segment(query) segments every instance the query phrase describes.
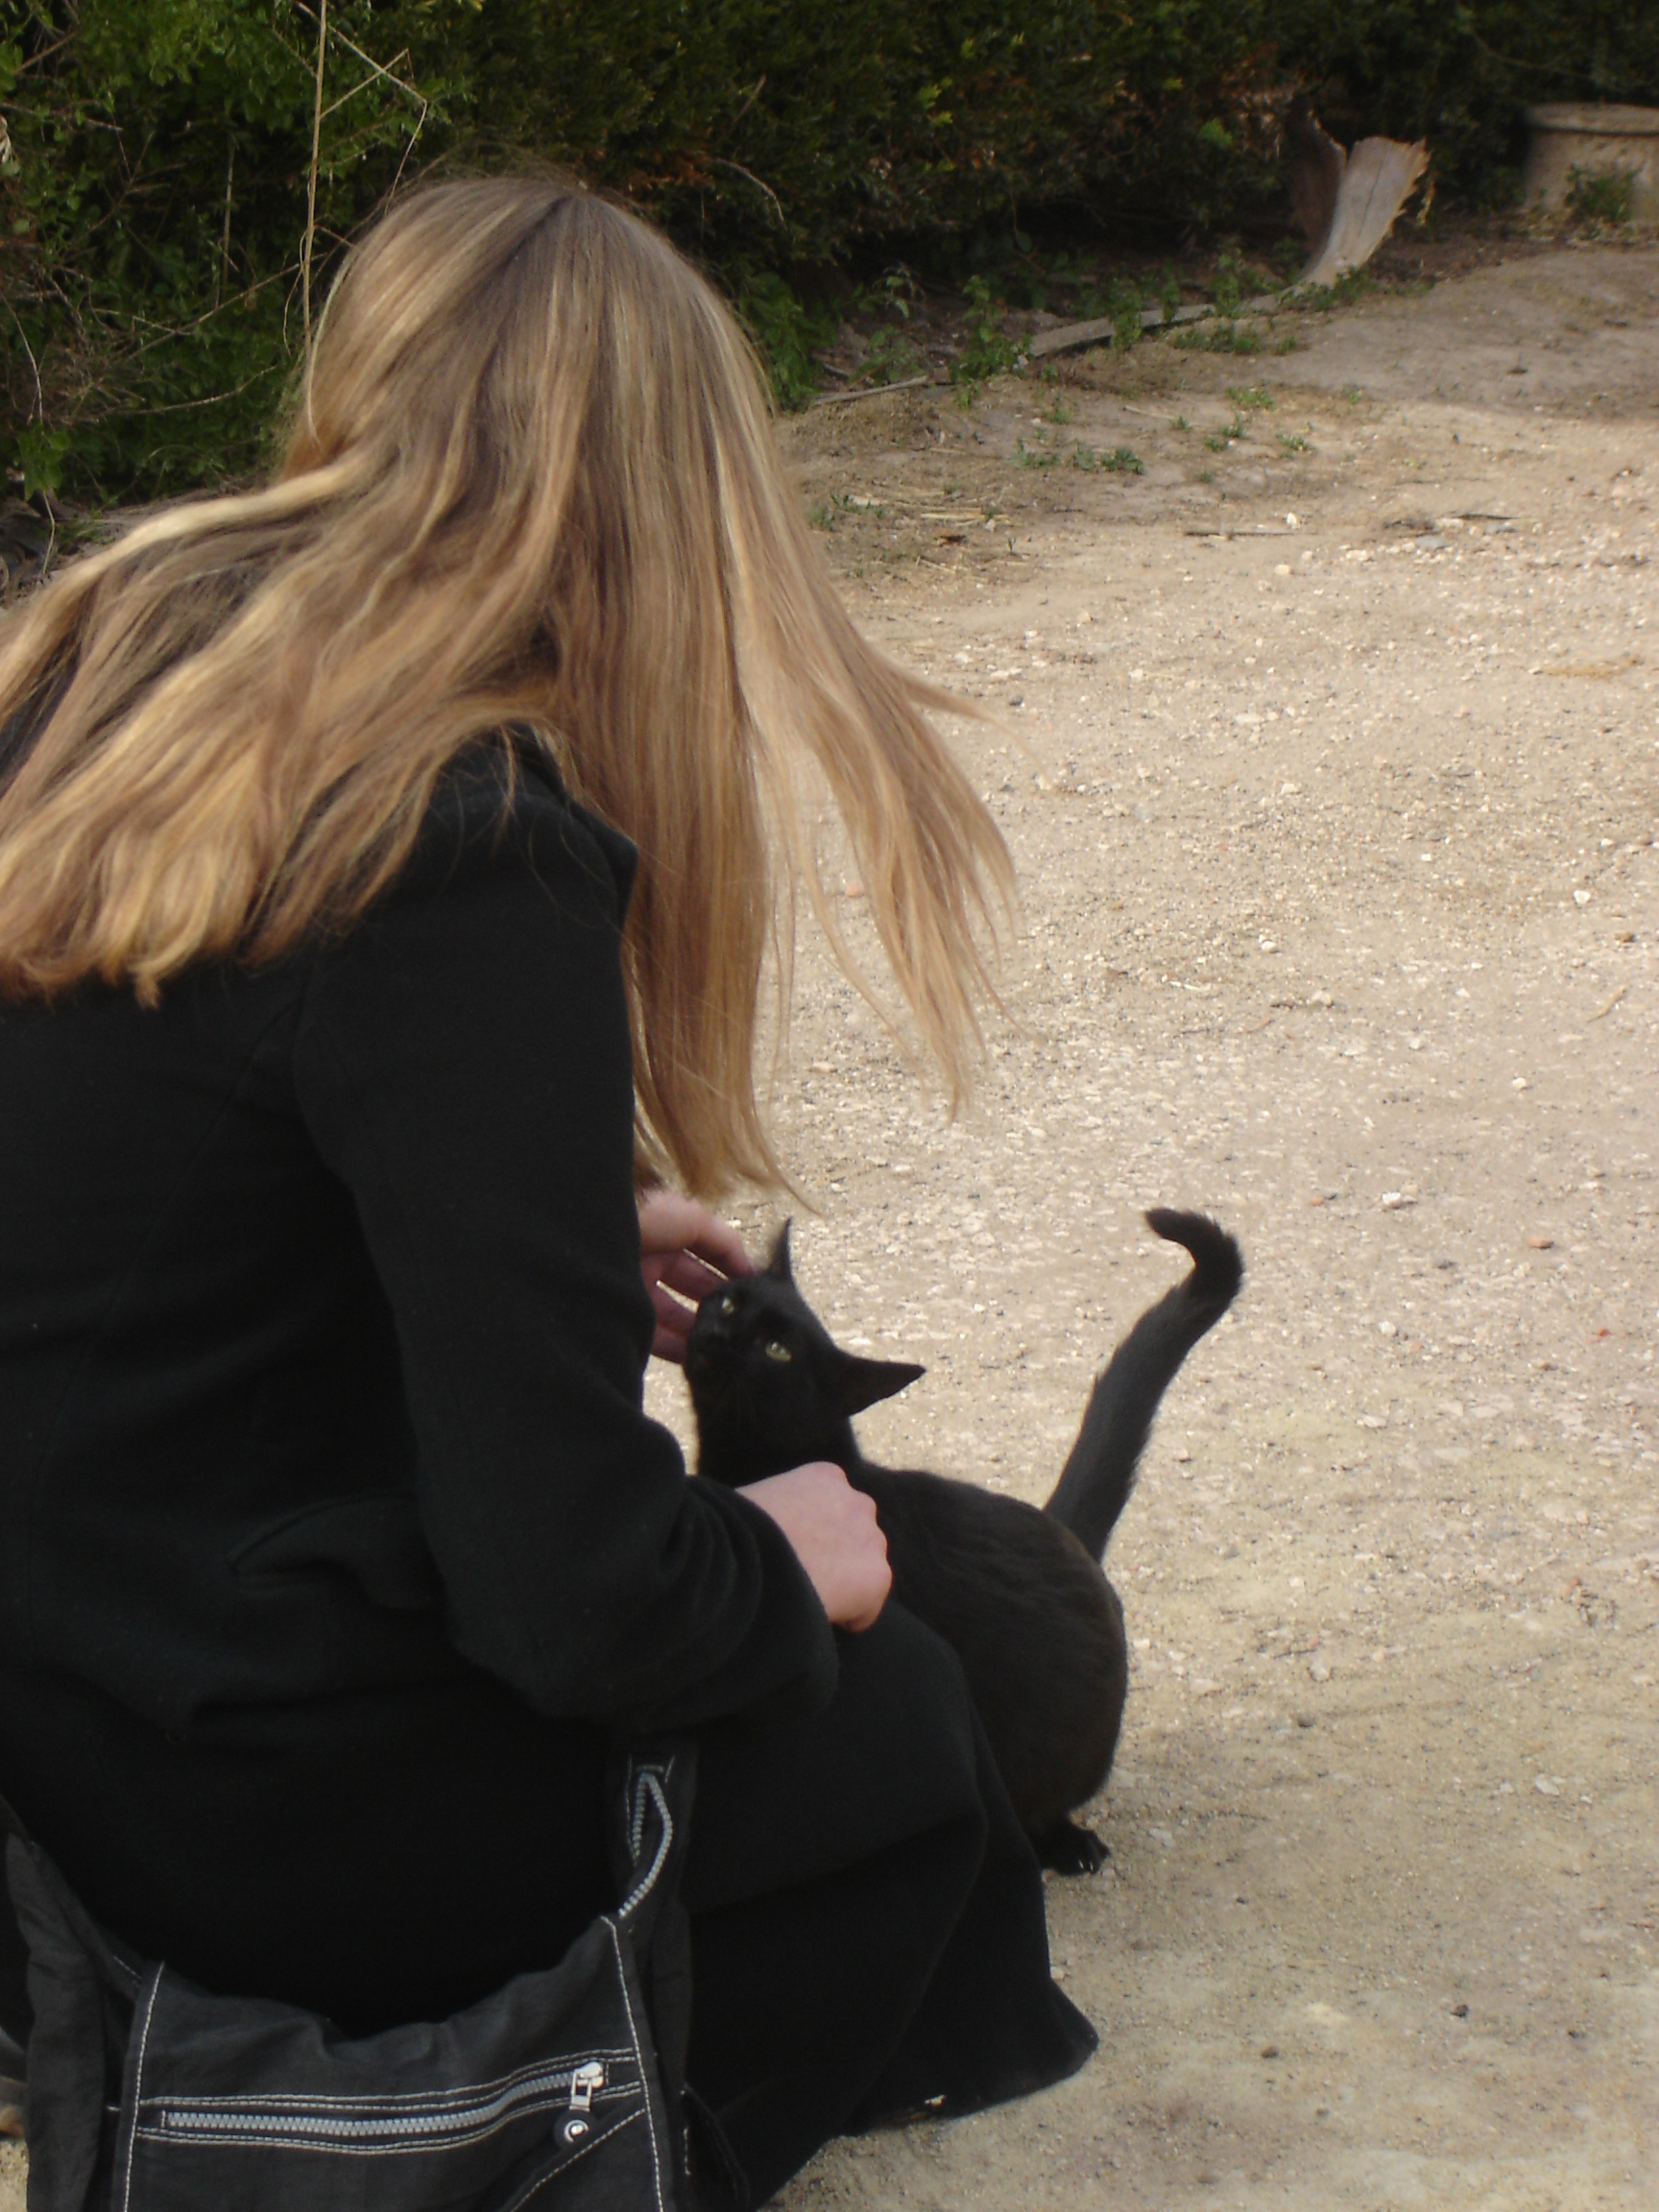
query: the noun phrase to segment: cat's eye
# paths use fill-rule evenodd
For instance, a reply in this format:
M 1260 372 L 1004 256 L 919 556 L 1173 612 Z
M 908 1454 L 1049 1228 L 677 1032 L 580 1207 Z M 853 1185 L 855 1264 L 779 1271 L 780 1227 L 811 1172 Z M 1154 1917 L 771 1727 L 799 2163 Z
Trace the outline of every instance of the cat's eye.
M 792 1358 L 792 1352 L 788 1346 L 776 1339 L 767 1341 L 764 1347 L 766 1358 L 781 1362 L 789 1362 Z
M 736 1311 L 736 1303 L 734 1297 L 730 1293 L 723 1295 L 720 1302 L 719 1310 L 723 1315 L 729 1316 Z

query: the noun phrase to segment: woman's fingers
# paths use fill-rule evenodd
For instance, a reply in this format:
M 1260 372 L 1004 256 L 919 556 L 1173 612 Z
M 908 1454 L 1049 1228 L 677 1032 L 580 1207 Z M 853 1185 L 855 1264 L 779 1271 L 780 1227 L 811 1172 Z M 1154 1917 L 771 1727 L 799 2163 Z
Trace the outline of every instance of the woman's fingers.
M 682 1364 L 686 1341 L 698 1303 L 710 1291 L 728 1279 L 685 1252 L 641 1258 L 641 1273 L 657 1315 L 658 1327 L 653 1348 L 654 1355 Z
M 745 1487 L 741 1493 L 776 1520 L 788 1539 L 832 1623 L 855 1632 L 870 1627 L 878 1617 L 893 1584 L 885 1538 L 878 1525 L 874 1501 L 851 1485 L 842 1469 L 827 1462 L 815 1462 Z
M 658 1280 L 667 1287 L 695 1304 L 728 1280 L 728 1272 L 719 1271 L 690 1252 L 682 1250 L 663 1256 Z
M 698 1203 L 667 1190 L 654 1190 L 639 1197 L 641 1273 L 658 1317 L 653 1355 L 681 1364 L 696 1304 L 731 1276 L 753 1273 L 756 1266 L 736 1231 Z
M 642 1252 L 647 1255 L 686 1252 L 696 1256 L 725 1276 L 753 1273 L 756 1265 L 736 1231 L 699 1203 L 660 1189 L 643 1193 L 638 1202 Z
M 656 1327 L 652 1349 L 653 1356 L 679 1364 L 684 1364 L 685 1351 L 694 1311 L 659 1286 L 646 1280 L 656 1316 Z

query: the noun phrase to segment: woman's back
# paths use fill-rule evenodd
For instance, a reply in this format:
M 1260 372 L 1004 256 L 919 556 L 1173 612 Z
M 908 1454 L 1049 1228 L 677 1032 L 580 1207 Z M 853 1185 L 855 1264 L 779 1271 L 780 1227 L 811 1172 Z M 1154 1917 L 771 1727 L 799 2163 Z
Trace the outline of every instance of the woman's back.
M 349 1194 L 321 1163 L 297 1098 L 296 1055 L 309 976 L 301 963 L 256 976 L 219 966 L 191 972 L 147 1010 L 128 991 L 84 990 L 65 1006 L 10 1008 L 0 1020 L 0 1081 L 9 1131 L 0 1172 L 0 1504 L 11 1538 L 0 1552 L 0 1647 L 12 1660 L 76 1674 L 163 1728 L 181 1729 L 208 1706 L 315 1695 L 350 1680 L 443 1666 L 432 1573 L 414 1521 L 415 1460 L 388 1303 L 373 1275 Z M 400 1525 L 408 1570 L 403 1593 L 352 1587 L 351 1551 L 379 1563 Z M 338 1525 L 304 1530 L 301 1517 L 320 1511 Z
M 449 773 L 397 891 L 343 940 L 262 972 L 217 964 L 187 971 L 152 1010 L 102 990 L 0 1015 L 0 1078 L 21 1139 L 0 1174 L 0 1414 L 9 1439 L 1 1507 L 23 1537 L 8 1546 L 0 1648 L 22 1663 L 67 1670 L 165 1729 L 202 1714 L 453 1671 L 460 1653 L 504 1676 L 540 1711 L 605 1718 L 675 1706 L 685 1685 L 730 1668 L 753 1640 L 726 1501 L 686 1485 L 677 1445 L 640 1407 L 653 1316 L 639 1279 L 632 1182 L 630 1057 L 618 947 L 633 854 L 529 763 L 509 778 L 498 747 Z M 810 1666 L 811 1634 L 796 1630 L 761 1668 Z

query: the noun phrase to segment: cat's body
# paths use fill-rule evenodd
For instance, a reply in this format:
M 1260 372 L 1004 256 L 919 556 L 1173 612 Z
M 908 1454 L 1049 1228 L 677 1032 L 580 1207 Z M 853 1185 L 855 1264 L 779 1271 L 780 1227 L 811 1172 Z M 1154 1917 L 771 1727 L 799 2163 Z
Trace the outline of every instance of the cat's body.
M 1141 1317 L 1095 1385 L 1073 1451 L 1045 1509 L 923 1471 L 884 1469 L 863 1457 L 851 1416 L 919 1378 L 922 1367 L 861 1358 L 838 1350 L 793 1286 L 785 1227 L 764 1274 L 735 1280 L 702 1302 L 688 1340 L 685 1364 L 698 1423 L 701 1475 L 738 1486 L 813 1460 L 830 1460 L 875 1501 L 893 1573 L 893 1596 L 955 1647 L 1012 1802 L 1045 1863 L 1066 1871 L 1093 1871 L 1106 1853 L 1097 1839 L 1068 1816 L 1105 1783 L 1115 1750 L 1128 1684 L 1122 1608 L 1098 1561 L 1124 1504 L 1161 1396 L 1191 1346 L 1223 1315 L 1242 1278 L 1237 1242 L 1206 1217 L 1156 1210 L 1145 1217 L 1157 1234 L 1185 1245 L 1196 1262 L 1187 1279 Z

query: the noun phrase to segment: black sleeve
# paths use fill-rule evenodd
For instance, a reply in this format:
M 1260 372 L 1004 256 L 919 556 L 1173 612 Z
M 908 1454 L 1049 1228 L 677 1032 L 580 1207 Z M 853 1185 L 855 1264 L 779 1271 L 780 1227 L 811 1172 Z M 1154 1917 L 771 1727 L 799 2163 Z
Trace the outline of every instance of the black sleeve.
M 641 1276 L 632 1175 L 633 1075 L 619 949 L 632 849 L 526 774 L 508 811 L 496 773 L 446 778 L 411 867 L 393 895 L 316 967 L 295 1047 L 300 1107 L 323 1158 L 352 1192 L 372 1258 L 395 1315 L 420 1457 L 420 1506 L 459 1649 L 548 1715 L 683 1726 L 793 1695 L 820 1702 L 834 1686 L 835 1639 L 807 1579 L 776 1524 L 730 1491 L 687 1478 L 676 1440 L 642 1412 L 642 1381 L 654 1322 Z

